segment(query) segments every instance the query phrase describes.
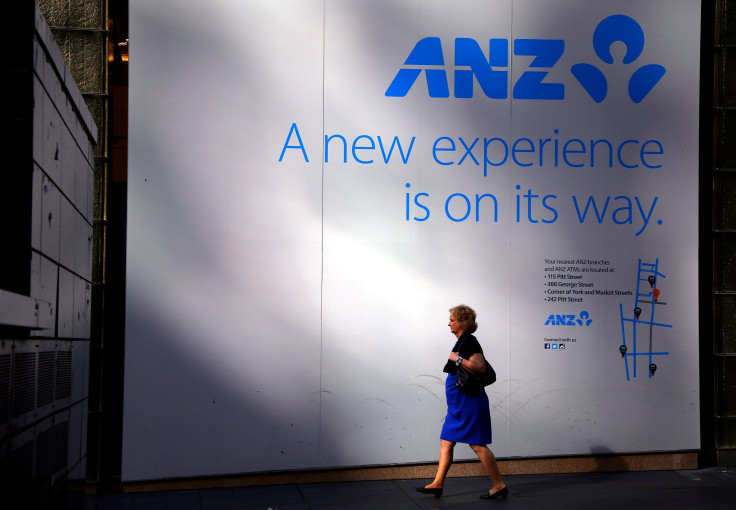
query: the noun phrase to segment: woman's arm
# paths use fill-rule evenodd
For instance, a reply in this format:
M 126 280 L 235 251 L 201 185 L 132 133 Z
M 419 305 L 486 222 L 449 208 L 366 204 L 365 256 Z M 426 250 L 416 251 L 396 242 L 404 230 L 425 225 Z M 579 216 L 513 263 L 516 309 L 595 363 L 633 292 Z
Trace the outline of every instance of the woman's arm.
M 468 359 L 462 359 L 462 365 L 465 369 L 475 373 L 481 373 L 485 372 L 485 361 L 483 355 L 480 353 L 475 353 Z M 455 364 L 460 353 L 457 352 L 452 352 L 449 356 L 449 360 Z

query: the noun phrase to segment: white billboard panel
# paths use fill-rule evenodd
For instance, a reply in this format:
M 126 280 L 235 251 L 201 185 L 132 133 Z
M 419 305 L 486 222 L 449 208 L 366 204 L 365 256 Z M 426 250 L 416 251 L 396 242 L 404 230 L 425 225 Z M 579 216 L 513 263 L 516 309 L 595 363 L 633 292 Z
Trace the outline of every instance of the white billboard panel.
M 699 447 L 697 257 L 699 2 L 662 0 L 597 2 L 520 0 L 497 1 L 211 1 L 131 1 L 130 155 L 125 411 L 123 476 L 124 480 L 434 461 L 445 408 L 443 366 L 454 340 L 446 326 L 448 308 L 463 302 L 479 312 L 479 339 L 500 378 L 489 390 L 496 456 L 513 457 L 694 449 Z M 472 451 L 459 449 L 456 458 L 474 458 Z

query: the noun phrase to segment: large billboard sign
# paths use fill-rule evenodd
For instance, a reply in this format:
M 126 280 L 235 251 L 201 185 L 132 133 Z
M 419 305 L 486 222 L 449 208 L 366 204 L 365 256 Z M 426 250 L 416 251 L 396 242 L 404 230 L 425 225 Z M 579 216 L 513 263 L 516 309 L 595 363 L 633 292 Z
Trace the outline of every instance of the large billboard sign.
M 208 1 L 131 0 L 131 34 L 127 311 L 123 479 L 132 480 L 283 470 L 412 463 L 435 460 L 445 410 L 443 366 L 454 340 L 447 327 L 448 308 L 464 302 L 478 311 L 478 337 L 499 378 L 489 390 L 496 455 L 502 458 L 682 450 L 699 448 L 697 226 L 700 3 L 687 0 L 588 1 L 574 0 L 437 1 L 357 0 Z

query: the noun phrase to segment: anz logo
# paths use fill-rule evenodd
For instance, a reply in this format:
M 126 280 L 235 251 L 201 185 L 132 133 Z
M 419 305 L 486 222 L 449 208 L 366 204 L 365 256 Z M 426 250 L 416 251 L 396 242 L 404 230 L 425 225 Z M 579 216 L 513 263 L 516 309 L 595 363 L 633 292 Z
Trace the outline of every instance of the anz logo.
M 475 79 L 484 93 L 490 99 L 509 99 L 510 43 L 509 39 L 489 39 L 487 58 L 478 41 L 468 38 L 456 38 L 454 42 L 454 80 L 453 97 L 458 98 L 473 98 Z M 610 49 L 614 43 L 623 43 L 626 51 L 622 61 L 624 65 L 632 65 L 642 54 L 645 42 L 644 32 L 641 27 L 633 18 L 620 14 L 607 17 L 598 24 L 593 35 L 593 48 L 601 62 L 596 64 L 586 63 L 576 63 L 569 69 L 572 75 L 595 102 L 601 103 L 608 95 L 608 83 L 605 72 L 607 66 L 615 63 Z M 523 100 L 565 100 L 565 84 L 546 81 L 548 74 L 559 62 L 565 52 L 565 41 L 560 39 L 514 39 L 513 44 L 513 56 L 533 56 L 528 69 L 513 83 L 512 98 Z M 426 37 L 417 42 L 384 94 L 389 97 L 405 97 L 424 71 L 429 98 L 450 98 L 450 92 L 441 39 L 437 37 Z M 649 93 L 665 74 L 666 70 L 662 65 L 646 64 L 634 70 L 628 84 L 629 98 L 635 103 L 640 103 Z
M 593 322 L 588 311 L 581 311 L 579 315 L 561 314 L 550 314 L 546 320 L 544 326 L 590 326 Z

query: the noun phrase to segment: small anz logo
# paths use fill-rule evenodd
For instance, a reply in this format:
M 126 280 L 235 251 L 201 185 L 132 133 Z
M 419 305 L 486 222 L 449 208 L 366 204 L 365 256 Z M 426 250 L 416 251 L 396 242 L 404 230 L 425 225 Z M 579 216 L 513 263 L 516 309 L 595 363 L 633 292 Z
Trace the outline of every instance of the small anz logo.
M 546 326 L 582 326 L 586 327 L 591 325 L 593 321 L 590 317 L 590 312 L 583 310 L 578 315 L 570 314 L 550 314 L 547 318 L 544 324 Z
M 473 98 L 476 80 L 486 97 L 493 99 L 508 99 L 510 94 L 514 100 L 565 100 L 566 84 L 548 80 L 548 75 L 552 69 L 563 65 L 566 41 L 558 39 L 492 38 L 481 43 L 471 38 L 455 38 L 453 66 L 446 66 L 441 37 L 425 37 L 417 42 L 385 92 L 387 97 L 405 97 L 424 72 L 428 96 L 434 98 L 449 98 L 451 94 L 448 77 L 450 71 L 454 79 L 452 94 L 454 98 Z M 601 102 L 608 96 L 608 82 L 605 71 L 615 62 L 610 48 L 616 43 L 622 43 L 626 50 L 622 63 L 629 68 L 642 55 L 645 44 L 644 31 L 635 19 L 618 13 L 603 19 L 594 30 L 592 41 L 593 48 L 602 66 L 583 62 L 572 65 L 569 71 L 596 104 Z M 628 83 L 628 94 L 632 102 L 639 103 L 646 97 L 665 74 L 667 69 L 657 64 L 647 64 L 633 70 Z M 519 75 L 511 88 L 509 79 L 512 63 L 517 58 L 533 57 L 527 69 Z

